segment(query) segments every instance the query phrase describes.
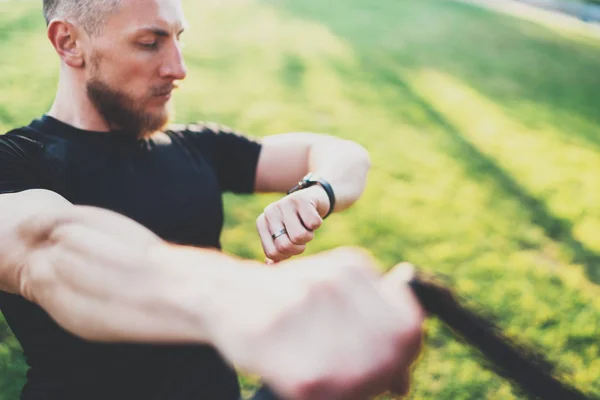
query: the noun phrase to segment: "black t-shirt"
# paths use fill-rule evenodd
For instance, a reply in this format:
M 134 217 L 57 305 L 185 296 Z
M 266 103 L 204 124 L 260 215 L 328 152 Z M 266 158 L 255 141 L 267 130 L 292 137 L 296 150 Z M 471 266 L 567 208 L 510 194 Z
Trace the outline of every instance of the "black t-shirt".
M 142 224 L 167 241 L 187 245 L 220 248 L 220 235 L 223 223 L 222 192 L 251 193 L 254 188 L 256 169 L 261 146 L 259 142 L 217 126 L 207 125 L 187 125 L 141 140 L 120 132 L 96 132 L 80 130 L 44 115 L 27 126 L 0 136 L 0 194 L 40 188 L 56 192 L 74 204 L 97 206 L 120 213 Z M 0 291 L 0 309 L 23 348 L 29 366 L 28 377 L 21 399 L 32 400 L 141 399 L 146 400 L 239 399 L 239 388 L 235 371 L 222 360 L 215 350 L 207 346 L 92 343 L 81 339 L 62 329 L 38 306 L 20 297 Z

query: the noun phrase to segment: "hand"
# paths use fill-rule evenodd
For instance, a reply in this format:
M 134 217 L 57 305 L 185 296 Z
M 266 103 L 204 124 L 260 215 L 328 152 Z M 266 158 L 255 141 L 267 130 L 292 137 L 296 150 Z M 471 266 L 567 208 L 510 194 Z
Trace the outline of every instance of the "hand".
M 269 386 L 283 398 L 297 400 L 363 400 L 391 389 L 400 395 L 408 392 L 410 367 L 420 353 L 424 314 L 407 284 L 412 271 L 401 265 L 383 278 L 377 273 L 372 259 L 359 250 L 341 249 L 315 256 L 284 262 L 276 269 L 262 269 L 259 278 L 245 281 L 251 293 L 241 294 L 244 300 L 233 301 L 219 316 L 218 329 L 214 332 L 214 344 L 226 358 L 243 370 L 260 375 Z
M 264 252 L 269 261 L 277 262 L 285 260 L 293 256 L 301 254 L 305 251 L 307 243 L 314 239 L 314 233 L 323 223 L 322 215 L 326 214 L 329 209 L 329 200 L 324 189 L 317 185 L 291 194 L 266 207 L 263 213 L 257 219 L 256 225 Z

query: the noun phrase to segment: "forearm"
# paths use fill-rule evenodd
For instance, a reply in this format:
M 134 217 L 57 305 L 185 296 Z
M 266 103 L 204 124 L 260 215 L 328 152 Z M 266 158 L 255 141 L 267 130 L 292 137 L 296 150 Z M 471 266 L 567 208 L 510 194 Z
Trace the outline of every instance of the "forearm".
M 248 282 L 246 276 L 262 267 L 209 250 L 172 246 L 158 239 L 136 223 L 114 213 L 86 208 L 77 208 L 66 217 L 60 218 L 48 233 L 46 241 L 35 247 L 24 264 L 20 277 L 20 291 L 23 296 L 41 306 L 64 328 L 85 339 L 107 342 L 178 342 L 211 343 L 211 332 L 221 314 L 219 310 L 240 292 L 237 282 Z

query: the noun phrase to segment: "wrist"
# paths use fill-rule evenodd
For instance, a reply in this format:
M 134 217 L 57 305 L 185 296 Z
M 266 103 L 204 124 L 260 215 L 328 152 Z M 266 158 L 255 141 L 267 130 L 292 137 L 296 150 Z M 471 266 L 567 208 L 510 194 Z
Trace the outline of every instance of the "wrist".
M 332 187 L 326 180 L 321 177 L 313 175 L 313 173 L 309 173 L 301 179 L 299 182 L 288 191 L 288 195 L 302 190 L 307 190 L 313 187 L 318 186 L 322 188 L 325 193 L 327 197 L 327 203 L 321 201 L 320 204 L 328 204 L 327 210 L 324 214 L 320 213 L 323 219 L 327 218 L 334 211 L 336 204 L 336 197 Z
M 314 202 L 316 210 L 323 219 L 329 212 L 330 208 L 330 202 L 326 192 L 321 185 L 315 185 L 302 191 Z

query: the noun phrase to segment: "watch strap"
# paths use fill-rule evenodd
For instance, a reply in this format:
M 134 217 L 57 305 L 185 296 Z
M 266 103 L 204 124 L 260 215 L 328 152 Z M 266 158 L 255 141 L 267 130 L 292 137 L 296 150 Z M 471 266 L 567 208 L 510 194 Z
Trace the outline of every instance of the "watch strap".
M 302 190 L 315 185 L 320 185 L 325 191 L 328 197 L 330 206 L 328 212 L 323 218 L 324 219 L 328 217 L 333 211 L 335 207 L 336 200 L 334 191 L 330 184 L 324 179 L 320 177 L 314 178 L 312 173 L 310 173 L 307 175 L 293 187 L 287 192 L 288 195 L 297 191 Z

